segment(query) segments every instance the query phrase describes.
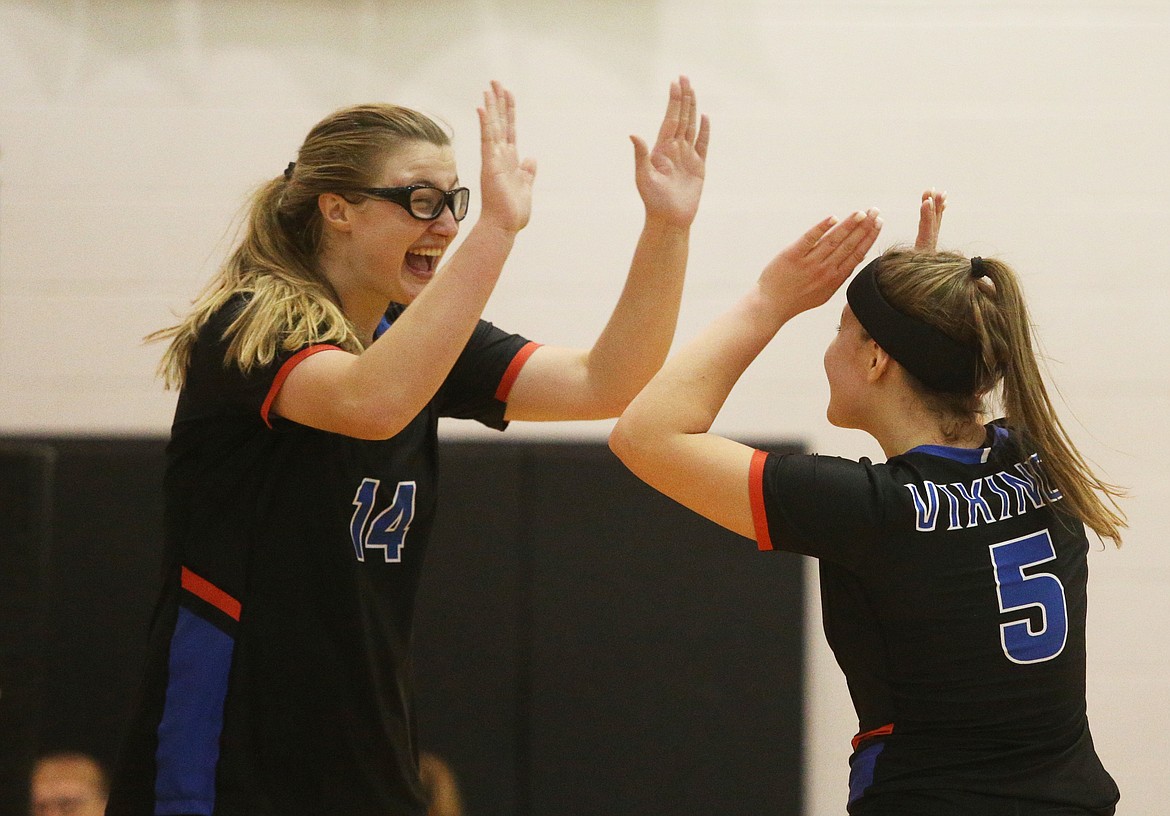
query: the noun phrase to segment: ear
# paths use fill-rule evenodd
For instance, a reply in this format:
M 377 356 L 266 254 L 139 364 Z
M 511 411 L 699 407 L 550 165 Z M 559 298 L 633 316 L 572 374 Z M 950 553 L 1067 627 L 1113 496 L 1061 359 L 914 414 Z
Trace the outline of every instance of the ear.
M 875 383 L 884 377 L 890 369 L 892 357 L 872 339 L 868 341 L 866 374 L 868 382 Z
M 343 197 L 336 193 L 324 193 L 318 196 L 317 204 L 323 218 L 324 225 L 328 228 L 337 230 L 341 232 L 350 232 L 353 228 L 351 217 L 351 204 Z

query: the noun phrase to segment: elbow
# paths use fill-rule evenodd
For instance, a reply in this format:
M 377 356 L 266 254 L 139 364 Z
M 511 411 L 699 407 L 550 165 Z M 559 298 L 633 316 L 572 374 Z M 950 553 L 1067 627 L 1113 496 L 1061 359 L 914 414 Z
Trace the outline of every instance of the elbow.
M 367 441 L 383 441 L 395 436 L 408 426 L 419 412 L 396 401 L 372 401 L 368 399 L 359 399 L 339 413 L 344 418 L 338 431 L 346 436 Z
M 620 418 L 611 431 L 608 440 L 608 446 L 618 459 L 624 462 L 629 448 L 630 442 Z
M 608 442 L 610 450 L 627 468 L 636 473 L 640 449 L 639 438 L 636 433 L 636 423 L 624 416 L 619 418 L 609 436 Z
M 397 435 L 405 427 L 386 423 L 370 423 L 356 424 L 345 432 L 345 436 L 365 441 L 385 441 Z
M 382 420 L 356 420 L 349 422 L 343 431 L 345 436 L 366 441 L 383 441 L 393 437 L 403 430 L 406 424 Z

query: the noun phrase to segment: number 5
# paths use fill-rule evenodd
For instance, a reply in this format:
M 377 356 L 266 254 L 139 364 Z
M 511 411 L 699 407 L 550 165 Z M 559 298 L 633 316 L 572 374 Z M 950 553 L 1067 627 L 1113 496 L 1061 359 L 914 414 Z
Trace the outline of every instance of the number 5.
M 1024 614 L 1000 626 L 1000 638 L 1004 653 L 1013 663 L 1028 664 L 1051 660 L 1062 652 L 1067 638 L 1068 624 L 1064 587 L 1057 577 L 1049 573 L 1024 574 L 1026 569 L 1055 559 L 1056 555 L 1048 530 L 1043 530 L 1031 535 L 989 546 L 996 582 L 1000 613 L 1010 613 L 1037 607 L 1040 612 L 1041 625 L 1038 631 L 1033 630 L 1033 616 Z

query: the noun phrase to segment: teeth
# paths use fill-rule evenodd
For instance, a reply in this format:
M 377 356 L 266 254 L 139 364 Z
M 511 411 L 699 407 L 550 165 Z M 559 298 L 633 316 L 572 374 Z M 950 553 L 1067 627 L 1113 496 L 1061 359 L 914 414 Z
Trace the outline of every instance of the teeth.
M 411 254 L 432 257 L 438 257 L 442 255 L 444 250 L 440 248 L 419 248 L 421 249 L 412 250 L 408 253 Z

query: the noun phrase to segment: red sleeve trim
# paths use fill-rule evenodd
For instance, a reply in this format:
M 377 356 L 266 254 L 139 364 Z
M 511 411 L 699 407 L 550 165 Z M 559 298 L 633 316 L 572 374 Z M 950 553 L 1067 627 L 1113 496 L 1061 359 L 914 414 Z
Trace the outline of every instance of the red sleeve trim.
M 532 354 L 539 348 L 541 344 L 530 341 L 518 351 L 507 368 L 495 392 L 495 399 L 501 402 L 505 402 L 522 368 Z
M 770 536 L 763 492 L 763 477 L 764 465 L 768 455 L 765 451 L 755 450 L 751 460 L 749 472 L 749 490 L 752 514 L 758 549 L 763 550 L 772 550 L 773 546 Z
M 890 723 L 867 732 L 857 734 L 852 740 L 851 744 L 854 751 L 863 743 L 874 738 L 891 734 L 894 730 L 894 724 Z
M 199 576 L 185 567 L 181 568 L 181 584 L 182 588 L 211 605 L 238 622 L 241 614 L 241 606 L 240 602 L 205 579 Z
M 278 371 L 263 403 L 260 410 L 261 417 L 268 427 L 273 427 L 269 418 L 271 406 L 289 374 L 300 362 L 316 353 L 327 350 L 342 350 L 336 345 L 315 345 L 301 350 L 286 361 Z

